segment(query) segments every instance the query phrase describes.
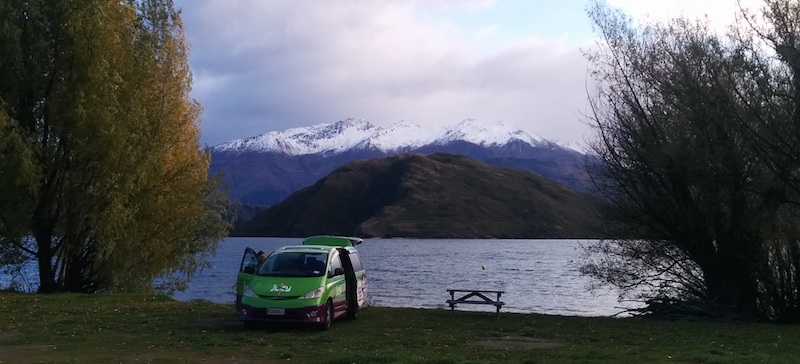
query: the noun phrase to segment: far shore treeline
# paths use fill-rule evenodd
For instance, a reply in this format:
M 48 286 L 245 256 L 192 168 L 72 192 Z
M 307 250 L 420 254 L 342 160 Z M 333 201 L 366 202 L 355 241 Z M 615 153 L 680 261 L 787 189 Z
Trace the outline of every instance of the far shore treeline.
M 595 164 L 588 170 L 598 196 L 570 198 L 587 203 L 569 208 L 593 212 L 591 231 L 610 238 L 588 247 L 580 271 L 619 291 L 621 297 L 646 303 L 642 315 L 685 315 L 795 323 L 800 321 L 800 1 L 766 0 L 756 7 L 740 9 L 739 20 L 725 34 L 712 29 L 704 20 L 678 18 L 663 22 L 637 23 L 598 0 L 587 10 L 600 40 L 584 52 L 590 63 L 589 110 L 585 118 L 595 131 L 590 155 Z M 41 292 L 112 292 L 180 288 L 183 281 L 204 264 L 199 253 L 212 252 L 229 230 L 230 204 L 218 177 L 209 177 L 209 154 L 199 146 L 199 103 L 189 96 L 192 80 L 187 61 L 188 46 L 180 17 L 171 0 L 15 0 L 0 3 L 0 269 L 9 273 L 32 261 L 37 263 Z M 347 221 L 346 230 L 385 235 L 408 228 L 407 221 L 421 221 L 436 229 L 438 216 L 453 215 L 460 231 L 483 226 L 480 212 L 465 218 L 457 207 L 492 188 L 501 173 L 453 156 L 428 157 L 412 163 L 433 178 L 455 178 L 426 172 L 469 167 L 484 175 L 480 186 L 459 185 L 462 192 L 436 195 L 438 200 L 389 208 L 388 190 L 396 197 L 417 196 L 412 190 L 428 188 L 433 182 L 420 177 L 416 184 L 387 173 L 387 183 L 368 183 L 369 173 L 362 177 L 373 217 L 379 212 L 390 218 L 368 224 L 352 215 L 325 216 L 319 208 L 309 232 L 326 223 L 326 231 L 341 228 L 332 221 Z M 564 221 L 536 220 L 539 211 L 523 206 L 525 213 L 502 217 L 493 227 L 515 219 L 514 229 L 569 236 Z M 513 175 L 514 188 L 481 205 L 489 212 L 507 207 L 511 201 L 544 181 Z M 563 204 L 570 191 L 547 187 L 548 195 L 534 195 L 529 204 Z M 281 232 L 294 217 L 272 210 L 269 220 L 244 227 L 256 232 L 274 223 Z M 400 215 L 397 207 L 410 211 L 423 205 L 427 217 Z M 353 208 L 352 201 L 335 194 L 337 203 Z M 307 198 L 314 191 L 313 186 L 293 199 Z M 159 277 L 173 277 L 154 288 Z

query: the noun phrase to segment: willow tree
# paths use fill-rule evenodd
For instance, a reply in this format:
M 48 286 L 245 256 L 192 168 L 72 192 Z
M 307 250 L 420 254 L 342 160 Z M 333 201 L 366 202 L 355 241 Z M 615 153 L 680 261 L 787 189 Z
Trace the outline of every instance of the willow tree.
M 179 14 L 170 0 L 140 0 L 124 2 L 112 0 L 9 0 L 0 5 L 0 105 L 1 147 L 0 182 L 0 241 L 5 262 L 17 262 L 28 257 L 38 261 L 40 293 L 60 290 L 77 291 L 134 290 L 150 288 L 157 277 L 181 277 L 194 272 L 201 264 L 200 253 L 212 251 L 228 228 L 223 218 L 225 201 L 207 175 L 209 156 L 199 145 L 199 104 L 189 97 L 191 75 L 187 65 L 188 48 Z
M 791 184 L 800 169 L 796 158 L 780 158 L 788 144 L 798 145 L 800 138 L 788 132 L 797 128 L 790 106 L 800 97 L 792 82 L 785 58 L 776 60 L 771 56 L 782 49 L 758 49 L 765 33 L 743 38 L 752 28 L 738 28 L 739 37 L 725 37 L 710 30 L 704 22 L 676 19 L 668 22 L 634 26 L 624 15 L 598 3 L 590 13 L 604 41 L 589 57 L 597 87 L 592 101 L 593 111 L 589 118 L 599 136 L 594 150 L 604 166 L 593 177 L 611 205 L 607 215 L 616 235 L 626 238 L 607 240 L 590 249 L 594 258 L 581 270 L 622 290 L 623 294 L 649 303 L 652 310 L 677 303 L 703 314 L 734 313 L 781 321 L 799 320 L 798 287 L 798 213 Z M 768 1 L 780 14 L 787 14 L 789 1 Z M 797 17 L 789 30 L 799 37 Z

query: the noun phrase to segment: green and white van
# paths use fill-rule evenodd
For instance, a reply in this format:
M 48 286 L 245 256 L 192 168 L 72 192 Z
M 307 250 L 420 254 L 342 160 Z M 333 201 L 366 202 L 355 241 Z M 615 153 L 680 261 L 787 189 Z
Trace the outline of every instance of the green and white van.
M 364 268 L 355 246 L 364 240 L 354 237 L 328 236 L 313 236 L 304 240 L 303 245 L 281 247 L 270 254 L 263 262 L 259 262 L 256 252 L 250 248 L 246 248 L 241 264 L 236 285 L 236 308 L 246 328 L 258 323 L 274 323 L 285 322 L 314 323 L 327 330 L 335 319 L 344 316 L 351 319 L 357 319 L 360 309 L 367 306 L 367 279 Z

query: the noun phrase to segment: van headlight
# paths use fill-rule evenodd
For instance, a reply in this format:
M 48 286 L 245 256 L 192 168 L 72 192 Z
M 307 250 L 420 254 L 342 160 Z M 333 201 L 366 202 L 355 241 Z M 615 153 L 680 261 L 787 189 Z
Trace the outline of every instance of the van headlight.
M 305 299 L 316 298 L 321 297 L 324 291 L 324 287 L 320 287 L 309 292 L 298 298 L 301 299 Z
M 244 285 L 243 292 L 243 296 L 247 297 L 258 298 L 258 296 L 248 285 Z

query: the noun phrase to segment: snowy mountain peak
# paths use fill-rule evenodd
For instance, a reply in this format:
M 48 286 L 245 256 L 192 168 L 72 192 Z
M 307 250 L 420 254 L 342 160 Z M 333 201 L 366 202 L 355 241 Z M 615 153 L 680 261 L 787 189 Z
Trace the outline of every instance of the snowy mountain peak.
M 543 146 L 550 143 L 546 140 L 534 133 L 517 128 L 502 121 L 498 121 L 491 123 L 481 123 L 474 119 L 466 119 L 447 131 L 441 138 L 436 141 L 439 144 L 445 144 L 453 141 L 460 140 L 466 141 L 475 144 L 485 146 L 502 145 L 516 140 L 524 142 L 533 146 Z
M 467 119 L 451 127 L 426 128 L 406 121 L 401 121 L 385 128 L 377 127 L 365 120 L 350 118 L 336 122 L 288 129 L 284 131 L 276 131 L 249 138 L 230 141 L 213 147 L 214 152 L 274 152 L 292 155 L 300 155 L 322 153 L 340 153 L 351 149 L 376 150 L 383 152 L 402 152 L 431 144 L 438 144 L 442 145 L 459 140 L 483 146 L 492 146 L 503 145 L 513 141 L 520 141 L 533 146 L 550 146 L 552 143 L 531 132 L 520 129 L 501 121 L 490 123 L 482 123 L 473 119 Z
M 402 121 L 385 128 L 378 128 L 370 138 L 359 143 L 355 148 L 362 149 L 372 149 L 387 152 L 402 152 L 414 149 L 432 143 L 438 135 L 438 130 L 424 128 L 419 125 L 404 121 Z
M 351 118 L 333 123 L 328 123 L 288 129 L 284 131 L 275 131 L 249 138 L 230 141 L 211 148 L 216 152 L 243 152 L 254 151 L 277 152 L 292 155 L 301 155 L 330 152 L 334 153 L 343 151 L 358 143 L 372 134 L 375 128 L 372 124 L 364 120 Z

